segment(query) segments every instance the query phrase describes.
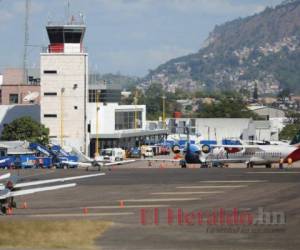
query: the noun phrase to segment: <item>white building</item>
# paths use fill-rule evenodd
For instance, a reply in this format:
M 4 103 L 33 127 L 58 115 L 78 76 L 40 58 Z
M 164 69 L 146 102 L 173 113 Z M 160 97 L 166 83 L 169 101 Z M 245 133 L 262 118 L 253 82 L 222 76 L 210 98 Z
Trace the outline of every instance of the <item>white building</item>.
M 120 147 L 126 149 L 142 145 L 150 141 L 160 141 L 167 135 L 167 131 L 163 129 L 148 130 L 146 122 L 146 105 L 120 105 L 117 103 L 105 103 L 107 104 L 88 103 L 87 109 L 88 125 L 88 129 L 90 141 L 90 149 L 89 147 L 90 156 L 93 156 L 96 150 L 96 141 L 98 138 L 99 144 L 99 149 L 114 147 Z M 98 107 L 98 113 L 97 110 L 97 105 Z
M 268 120 L 272 118 L 285 118 L 285 112 L 282 110 L 270 107 L 259 105 L 249 105 L 248 108 L 250 110 L 262 117 Z
M 87 153 L 87 140 L 86 111 L 88 80 L 88 54 L 83 51 L 83 39 L 86 27 L 83 25 L 71 25 L 49 25 L 46 27 L 50 43 L 47 52 L 41 54 L 41 60 L 40 64 L 41 72 L 41 122 L 50 129 L 50 138 L 61 141 L 64 144 L 71 145 L 83 152 Z
M 214 140 L 220 142 L 224 139 L 231 139 L 256 140 L 264 140 L 269 141 L 278 140 L 278 132 L 277 128 L 272 127 L 272 123 L 269 121 L 253 121 L 252 119 L 244 118 L 179 118 L 172 118 L 167 120 L 168 127 L 171 134 L 184 134 L 184 127 L 189 126 L 191 135 L 199 136 L 203 140 Z

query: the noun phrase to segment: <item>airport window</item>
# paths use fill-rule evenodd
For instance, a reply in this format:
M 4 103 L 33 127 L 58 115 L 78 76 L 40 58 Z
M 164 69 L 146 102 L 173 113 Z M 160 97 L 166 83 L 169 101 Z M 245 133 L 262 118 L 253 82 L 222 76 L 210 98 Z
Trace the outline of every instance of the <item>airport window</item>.
M 44 74 L 57 74 L 57 71 L 55 70 L 44 70 Z
M 0 152 L 0 156 L 2 157 L 6 156 L 6 150 L 5 149 L 1 149 Z
M 97 95 L 96 96 L 97 90 L 89 90 L 89 102 L 91 103 L 95 103 L 97 99 L 96 97 Z M 98 101 L 100 98 L 100 96 L 97 97 L 99 98 Z
M 101 102 L 105 103 L 109 102 L 113 102 L 117 103 L 120 102 L 121 98 L 121 92 L 120 90 L 110 89 L 106 89 L 102 90 L 98 95 L 98 101 Z M 97 91 L 101 91 L 100 90 L 92 89 L 90 89 L 89 92 L 89 102 L 91 103 L 95 103 L 97 100 Z
M 9 103 L 12 104 L 18 104 L 18 98 L 19 100 L 18 95 L 19 94 L 10 94 L 9 97 Z
M 47 118 L 57 118 L 57 115 L 55 114 L 44 114 L 44 117 Z
M 55 92 L 46 92 L 45 91 L 44 96 L 57 96 L 57 93 Z
M 115 130 L 125 130 L 137 128 L 142 128 L 142 111 L 136 111 L 138 112 L 132 111 L 116 111 L 115 116 Z M 136 121 L 135 123 L 135 119 L 136 117 Z

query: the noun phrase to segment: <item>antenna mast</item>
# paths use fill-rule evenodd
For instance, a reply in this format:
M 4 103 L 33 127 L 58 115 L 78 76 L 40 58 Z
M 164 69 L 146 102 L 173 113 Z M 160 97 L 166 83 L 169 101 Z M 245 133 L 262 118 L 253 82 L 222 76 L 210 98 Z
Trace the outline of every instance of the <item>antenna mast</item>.
M 71 22 L 70 21 L 70 0 L 68 0 L 67 3 L 67 23 Z
M 25 5 L 25 14 L 24 31 L 24 46 L 23 63 L 23 78 L 24 84 L 27 84 L 27 70 L 28 50 L 27 50 L 29 39 L 29 16 L 30 4 L 30 0 L 26 0 Z M 20 100 L 22 99 L 19 96 Z M 19 94 L 20 96 L 20 93 Z

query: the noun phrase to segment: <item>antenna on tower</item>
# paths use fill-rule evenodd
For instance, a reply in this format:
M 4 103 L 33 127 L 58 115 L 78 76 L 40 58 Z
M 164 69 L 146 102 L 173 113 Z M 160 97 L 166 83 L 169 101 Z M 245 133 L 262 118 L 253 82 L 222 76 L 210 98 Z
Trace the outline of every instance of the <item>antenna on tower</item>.
M 71 22 L 70 21 L 70 0 L 67 0 L 67 23 Z
M 26 0 L 25 3 L 25 11 L 24 30 L 24 44 L 23 63 L 23 83 L 26 84 L 27 84 L 27 75 L 28 71 L 27 67 L 28 53 L 29 32 L 29 16 L 30 4 L 30 0 Z M 20 88 L 18 88 L 19 95 L 20 97 Z M 22 101 L 19 97 L 20 102 L 22 102 Z

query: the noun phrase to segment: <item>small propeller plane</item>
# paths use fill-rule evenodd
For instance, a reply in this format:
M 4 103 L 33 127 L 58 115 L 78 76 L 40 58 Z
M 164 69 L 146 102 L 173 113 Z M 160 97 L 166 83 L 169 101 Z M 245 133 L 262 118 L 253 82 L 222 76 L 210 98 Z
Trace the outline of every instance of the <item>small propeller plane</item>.
M 15 208 L 18 206 L 14 200 L 15 197 L 20 196 L 37 193 L 40 192 L 49 191 L 67 188 L 75 187 L 77 183 L 73 183 L 51 186 L 41 187 L 26 189 L 22 189 L 29 187 L 42 185 L 62 182 L 66 182 L 76 180 L 101 176 L 105 175 L 105 173 L 101 173 L 89 175 L 84 175 L 72 177 L 60 178 L 44 180 L 27 182 L 18 183 L 18 176 L 13 176 L 9 173 L 5 173 L 7 174 L 0 175 L 0 182 L 7 181 L 4 184 L 0 183 L 0 209 L 2 214 L 6 214 L 8 208 Z

